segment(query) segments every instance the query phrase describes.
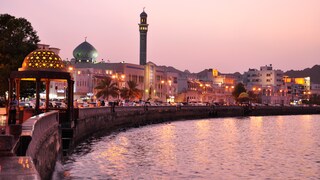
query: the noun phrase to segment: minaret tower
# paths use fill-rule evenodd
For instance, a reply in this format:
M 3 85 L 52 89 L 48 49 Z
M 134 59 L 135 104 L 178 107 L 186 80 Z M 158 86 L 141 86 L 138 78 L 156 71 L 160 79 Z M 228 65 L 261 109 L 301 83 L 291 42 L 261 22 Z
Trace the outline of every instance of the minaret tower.
M 147 19 L 147 15 L 144 10 L 144 8 L 143 7 L 143 11 L 140 15 L 139 32 L 140 30 L 140 65 L 146 65 L 147 55 L 147 34 L 148 28 Z

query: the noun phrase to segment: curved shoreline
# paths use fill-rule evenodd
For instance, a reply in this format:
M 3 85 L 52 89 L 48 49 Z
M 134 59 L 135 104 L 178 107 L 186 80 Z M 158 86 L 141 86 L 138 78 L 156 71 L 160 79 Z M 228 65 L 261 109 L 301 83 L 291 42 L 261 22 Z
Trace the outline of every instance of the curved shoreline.
M 170 106 L 158 107 L 154 106 L 154 107 L 131 107 L 117 107 L 113 110 L 109 107 L 86 108 L 78 110 L 77 118 L 75 123 L 73 144 L 71 148 L 75 147 L 78 144 L 91 135 L 101 131 L 106 132 L 111 132 L 117 129 L 132 127 L 137 127 L 150 124 L 153 124 L 171 121 L 197 119 L 227 117 L 259 116 L 286 115 L 320 114 L 320 107 L 270 107 L 272 106 L 254 107 L 228 106 L 179 106 L 181 107 Z

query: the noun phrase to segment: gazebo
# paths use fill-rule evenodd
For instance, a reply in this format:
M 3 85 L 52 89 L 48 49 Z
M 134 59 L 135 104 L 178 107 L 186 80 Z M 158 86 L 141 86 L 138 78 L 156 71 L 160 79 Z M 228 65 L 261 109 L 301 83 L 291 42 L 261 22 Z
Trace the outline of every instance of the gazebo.
M 61 59 L 55 52 L 50 49 L 45 48 L 43 49 L 38 49 L 30 53 L 26 56 L 24 60 L 21 68 L 17 71 L 11 72 L 9 82 L 9 99 L 12 99 L 14 92 L 18 101 L 20 97 L 20 85 L 21 81 L 34 81 L 36 85 L 36 98 L 34 112 L 36 114 L 38 114 L 52 110 L 55 108 L 49 107 L 49 99 L 50 81 L 56 81 L 67 82 L 66 93 L 66 100 L 67 108 L 61 109 L 55 109 L 60 111 L 60 123 L 68 124 L 73 121 L 73 86 L 74 82 L 71 75 L 68 71 Z M 40 90 L 43 83 L 45 84 L 45 93 L 46 91 L 45 106 L 40 108 Z

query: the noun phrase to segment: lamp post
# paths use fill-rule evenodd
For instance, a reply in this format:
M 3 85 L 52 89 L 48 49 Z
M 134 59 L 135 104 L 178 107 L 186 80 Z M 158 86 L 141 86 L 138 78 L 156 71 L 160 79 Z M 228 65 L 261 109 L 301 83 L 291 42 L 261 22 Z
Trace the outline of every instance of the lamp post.
M 261 93 L 261 88 L 259 88 L 253 87 L 252 90 L 257 97 L 256 100 L 257 103 L 260 103 L 260 97 L 261 99 L 260 95 L 261 97 L 260 91 Z
M 166 89 L 167 87 L 164 88 L 165 82 L 166 81 L 162 80 L 161 83 L 163 89 L 165 89 L 164 93 L 165 97 L 165 101 L 167 101 L 167 90 Z M 163 91 L 162 90 L 162 92 L 163 92 Z
M 172 95 L 171 88 L 172 84 L 172 80 L 168 80 L 166 81 L 162 80 L 161 83 L 163 88 L 163 85 L 165 85 L 165 92 L 164 90 L 165 94 L 165 101 L 167 102 L 171 100 L 171 97 L 170 96 Z M 167 89 L 170 88 L 169 90 Z M 170 98 L 167 98 L 168 97 Z

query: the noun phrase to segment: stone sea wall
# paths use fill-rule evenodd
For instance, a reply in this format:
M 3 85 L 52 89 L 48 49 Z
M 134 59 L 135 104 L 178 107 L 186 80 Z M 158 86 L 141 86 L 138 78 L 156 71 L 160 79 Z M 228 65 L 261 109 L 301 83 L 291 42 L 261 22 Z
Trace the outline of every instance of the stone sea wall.
M 20 137 L 20 150 L 25 151 L 26 156 L 30 156 L 34 164 L 42 179 L 50 179 L 53 170 L 58 157 L 61 155 L 61 137 L 59 127 L 59 116 L 58 111 L 54 111 L 34 116 L 32 117 L 22 124 L 22 133 Z M 24 152 L 17 152 L 23 154 Z
M 207 118 L 224 117 L 249 116 L 285 115 L 314 114 L 320 114 L 320 107 L 271 107 L 267 106 L 259 107 L 224 106 L 182 106 L 178 107 L 172 106 L 163 106 L 159 107 L 153 106 L 148 107 L 115 107 L 114 111 L 109 107 L 82 108 L 78 110 L 74 139 L 74 143 L 75 145 L 94 133 L 102 131 L 112 131 L 116 129 L 130 127 L 136 127 L 141 125 L 165 122 L 166 121 L 182 120 Z

